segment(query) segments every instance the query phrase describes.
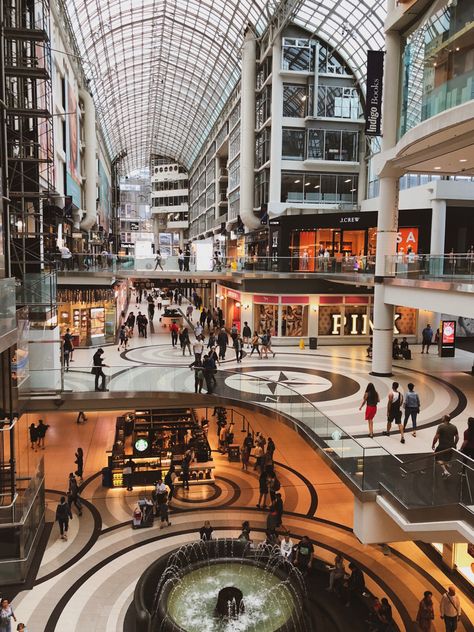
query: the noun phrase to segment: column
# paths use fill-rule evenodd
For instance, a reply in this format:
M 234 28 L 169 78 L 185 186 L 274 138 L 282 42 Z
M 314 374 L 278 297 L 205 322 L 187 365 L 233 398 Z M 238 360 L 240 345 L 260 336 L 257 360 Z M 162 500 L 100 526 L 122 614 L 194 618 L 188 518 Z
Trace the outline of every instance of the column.
M 283 103 L 283 82 L 280 74 L 281 54 L 281 36 L 277 37 L 273 46 L 272 57 L 272 100 L 271 111 L 272 123 L 271 127 L 270 158 L 269 200 L 268 207 L 270 214 L 274 215 L 280 204 L 281 200 L 281 179 L 282 133 Z
M 436 276 L 442 276 L 444 267 L 443 264 L 443 256 L 445 252 L 446 211 L 446 200 L 431 199 L 432 214 L 431 231 L 430 251 L 429 274 Z
M 80 226 L 82 230 L 89 231 L 96 222 L 97 214 L 96 200 L 97 196 L 97 169 L 96 148 L 97 144 L 96 131 L 95 108 L 92 97 L 87 90 L 81 89 L 79 93 L 84 105 L 84 114 L 83 118 L 85 147 L 84 155 L 85 173 L 85 213 Z
M 399 178 L 397 173 L 387 172 L 380 177 L 380 188 L 377 235 L 375 278 L 372 375 L 390 376 L 392 372 L 393 317 L 394 311 L 393 306 L 386 304 L 384 294 L 385 261 L 386 255 L 396 255 L 396 241 L 398 225 Z M 386 36 L 386 53 L 385 57 L 382 123 L 383 127 L 382 152 L 385 152 L 395 146 L 397 139 L 398 116 L 397 109 L 399 88 L 400 37 L 397 32 L 387 31 Z
M 260 226 L 260 220 L 254 213 L 254 178 L 255 156 L 255 97 L 256 75 L 256 36 L 252 29 L 248 26 L 245 33 L 242 51 L 241 98 L 240 143 L 240 218 L 247 228 L 254 230 Z

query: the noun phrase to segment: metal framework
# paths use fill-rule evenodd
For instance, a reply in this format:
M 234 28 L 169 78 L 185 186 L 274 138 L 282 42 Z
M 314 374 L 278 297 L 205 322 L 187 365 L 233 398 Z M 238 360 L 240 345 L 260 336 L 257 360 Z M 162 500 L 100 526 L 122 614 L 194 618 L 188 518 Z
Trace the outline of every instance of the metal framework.
M 364 85 L 366 52 L 368 48 L 381 49 L 383 45 L 384 0 L 171 0 L 68 0 L 67 7 L 80 52 L 87 67 L 95 69 L 90 77 L 92 89 L 112 156 L 126 147 L 128 152 L 126 166 L 129 171 L 147 164 L 152 153 L 171 156 L 189 169 L 240 77 L 240 52 L 243 30 L 250 22 L 259 38 L 271 23 L 276 32 L 290 19 L 335 48 L 351 68 L 360 84 Z

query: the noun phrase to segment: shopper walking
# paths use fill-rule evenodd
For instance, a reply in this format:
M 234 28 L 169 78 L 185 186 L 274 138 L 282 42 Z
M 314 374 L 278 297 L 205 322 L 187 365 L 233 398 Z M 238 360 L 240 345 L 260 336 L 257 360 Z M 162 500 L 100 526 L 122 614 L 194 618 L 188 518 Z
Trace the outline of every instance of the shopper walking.
M 104 362 L 102 357 L 104 353 L 104 349 L 99 348 L 96 352 L 93 357 L 93 364 L 91 372 L 95 375 L 95 391 L 106 391 L 106 376 L 102 368 L 107 366 Z M 99 389 L 99 378 L 101 378 L 101 386 Z
M 160 250 L 158 250 L 156 251 L 155 262 L 155 266 L 154 270 L 156 271 L 158 267 L 163 271 L 162 260 L 162 256 Z
M 58 523 L 60 531 L 60 538 L 67 541 L 68 524 L 70 519 L 74 518 L 73 517 L 70 506 L 66 501 L 65 495 L 60 497 L 60 502 L 57 506 L 56 511 L 56 518 L 55 518 Z
M 150 322 L 152 322 L 154 318 L 155 310 L 155 305 L 152 298 L 151 302 L 149 299 L 148 304 L 148 309 L 147 307 L 148 313 L 148 317 Z
M 73 363 L 73 351 L 74 353 L 73 337 L 71 333 L 69 328 L 67 328 L 65 333 L 63 337 L 64 344 L 63 345 L 63 350 L 69 352 L 69 361 Z
M 277 356 L 276 355 L 276 354 L 272 349 L 272 343 L 271 341 L 272 337 L 271 332 L 268 328 L 266 331 L 267 343 L 266 347 L 269 352 L 272 353 L 273 357 Z
M 243 442 L 242 447 L 241 458 L 242 466 L 242 470 L 247 471 L 252 448 L 253 448 L 253 441 L 252 434 L 248 433 Z
M 83 477 L 84 460 L 83 449 L 80 447 L 78 447 L 76 452 L 75 453 L 75 461 L 74 461 L 77 467 L 76 468 L 75 474 L 80 480 L 82 483 Z
M 37 430 L 38 440 L 38 448 L 45 449 L 45 439 L 46 433 L 50 426 L 49 425 L 44 423 L 44 422 L 41 418 L 38 422 Z
M 242 330 L 242 336 L 244 345 L 247 345 L 247 349 L 250 349 L 251 331 L 247 321 L 244 321 L 244 326 Z
M 433 621 L 435 617 L 434 610 L 434 606 L 432 598 L 432 591 L 425 591 L 423 599 L 420 602 L 416 620 L 421 631 L 424 632 L 434 632 L 434 626 Z
M 401 409 L 403 402 L 403 394 L 398 390 L 399 386 L 399 382 L 392 382 L 392 389 L 388 395 L 387 416 L 387 428 L 385 434 L 386 436 L 390 436 L 391 425 L 394 421 L 397 425 L 401 436 L 401 444 L 405 443 Z
M 369 437 L 373 439 L 374 431 L 374 420 L 377 410 L 377 405 L 380 401 L 380 398 L 377 392 L 373 383 L 368 383 L 363 398 L 363 400 L 359 408 L 359 412 L 365 405 L 366 409 L 365 414 L 365 419 L 368 423 L 369 431 Z
M 188 329 L 187 328 L 183 328 L 182 332 L 180 334 L 180 342 L 182 350 L 182 354 L 184 357 L 187 348 L 190 356 L 192 355 L 191 346 Z
M 463 438 L 463 442 L 460 448 L 461 452 L 470 458 L 474 459 L 474 417 L 468 417 L 468 428 L 464 432 Z
M 202 363 L 202 356 L 204 349 L 204 345 L 200 336 L 199 335 L 193 345 L 193 351 L 195 359 L 195 361 Z
M 253 354 L 255 350 L 260 358 L 261 358 L 261 354 L 259 348 L 259 337 L 257 333 L 258 332 L 254 332 L 251 342 L 252 344 L 251 352 L 250 353 L 250 358 Z
M 190 271 L 190 262 L 191 254 L 190 250 L 188 246 L 185 247 L 184 256 L 184 271 Z
M 11 605 L 8 599 L 4 598 L 1 602 L 0 613 L 0 632 L 11 632 L 11 620 L 17 621 Z
M 243 355 L 243 342 L 242 338 L 239 333 L 234 341 L 234 351 L 235 349 L 236 359 L 237 363 L 241 363 Z
M 416 428 L 417 416 L 420 411 L 420 399 L 417 393 L 415 392 L 413 383 L 407 384 L 408 392 L 405 397 L 404 405 L 405 409 L 404 426 L 404 430 L 405 430 L 409 419 L 411 418 L 412 422 L 412 429 L 413 427 L 412 435 L 416 438 Z
M 227 347 L 229 343 L 229 338 L 227 333 L 224 327 L 222 327 L 218 335 L 217 339 L 217 343 L 219 347 L 219 360 L 225 360 L 225 356 Z
M 81 516 L 82 514 L 82 505 L 80 496 L 79 491 L 79 487 L 76 479 L 73 472 L 69 473 L 68 486 L 68 504 L 70 509 L 73 503 L 78 511 L 78 515 Z
M 461 609 L 459 597 L 456 594 L 454 586 L 449 586 L 447 591 L 442 596 L 440 604 L 440 609 L 441 617 L 444 621 L 446 632 L 456 632 L 458 625 L 461 615 Z
M 259 477 L 259 498 L 256 506 L 259 510 L 261 508 L 266 509 L 267 498 L 268 492 L 268 482 L 266 472 L 262 471 Z
M 172 347 L 176 347 L 178 340 L 178 336 L 179 328 L 176 322 L 177 321 L 173 321 L 170 326 L 169 328 L 170 328 Z
M 128 340 L 127 329 L 125 324 L 124 324 L 120 326 L 119 335 L 119 339 L 118 350 L 120 353 L 121 349 L 122 349 L 126 350 L 127 348 Z
M 37 451 L 38 433 L 37 428 L 34 423 L 31 423 L 29 427 L 29 432 L 31 447 L 35 452 Z
M 452 423 L 449 414 L 442 417 L 442 422 L 438 427 L 432 443 L 432 449 L 437 453 L 436 460 L 440 465 L 442 469 L 442 476 L 448 478 L 451 474 L 447 465 L 452 457 L 452 449 L 456 448 L 459 438 L 457 427 Z
M 426 349 L 426 353 L 429 354 L 429 348 L 432 342 L 433 334 L 433 330 L 430 324 L 426 324 L 428 325 L 422 330 L 422 349 L 421 353 L 423 354 L 425 351 L 425 347 Z
M 175 487 L 175 483 L 177 478 L 176 469 L 174 464 L 172 464 L 169 469 L 164 479 L 164 483 L 168 486 L 169 490 L 168 497 L 168 504 L 171 503 L 174 496 Z
M 133 336 L 133 332 L 135 324 L 136 318 L 133 312 L 130 312 L 125 323 L 127 327 L 128 327 L 132 334 Z

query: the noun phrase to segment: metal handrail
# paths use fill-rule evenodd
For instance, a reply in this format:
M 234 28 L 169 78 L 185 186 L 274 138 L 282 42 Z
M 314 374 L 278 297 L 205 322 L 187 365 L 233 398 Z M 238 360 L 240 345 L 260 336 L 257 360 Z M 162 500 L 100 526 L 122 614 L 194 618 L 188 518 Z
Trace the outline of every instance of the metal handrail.
M 474 469 L 474 459 L 464 454 L 455 448 L 448 448 L 437 452 L 429 453 L 424 454 L 412 459 L 408 461 L 402 461 L 403 466 L 409 465 L 415 463 L 424 459 L 432 459 L 438 457 L 440 454 L 451 453 L 453 452 L 460 456 L 459 460 L 463 460 L 467 459 L 472 462 L 472 466 L 469 462 L 464 464 Z M 416 472 L 421 470 L 412 470 L 408 471 L 401 467 L 400 469 L 405 472 L 410 473 Z

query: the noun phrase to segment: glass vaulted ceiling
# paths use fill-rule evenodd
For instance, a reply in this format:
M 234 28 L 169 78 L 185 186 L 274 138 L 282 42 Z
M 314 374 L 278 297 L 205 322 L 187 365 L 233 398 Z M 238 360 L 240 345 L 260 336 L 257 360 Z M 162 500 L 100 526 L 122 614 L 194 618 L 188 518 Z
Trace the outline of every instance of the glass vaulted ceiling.
M 250 21 L 259 35 L 263 32 L 276 6 L 284 3 L 292 8 L 294 22 L 326 41 L 344 57 L 360 82 L 364 83 L 366 50 L 383 48 L 384 0 L 285 0 L 281 2 L 258 0 L 67 0 L 66 5 L 84 64 L 112 157 L 125 149 L 128 153 L 125 166 L 128 171 L 148 165 L 150 152 L 173 157 L 189 168 L 240 76 L 240 52 L 244 28 Z

